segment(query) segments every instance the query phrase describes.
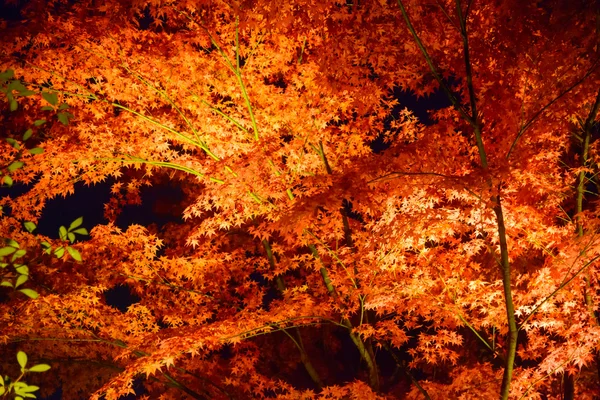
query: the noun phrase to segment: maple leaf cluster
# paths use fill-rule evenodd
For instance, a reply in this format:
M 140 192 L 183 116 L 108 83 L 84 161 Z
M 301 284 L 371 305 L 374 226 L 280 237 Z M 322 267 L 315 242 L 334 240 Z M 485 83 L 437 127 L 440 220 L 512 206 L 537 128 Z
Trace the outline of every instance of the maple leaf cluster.
M 14 369 L 13 356 L 18 350 L 53 367 L 31 379 L 48 395 L 60 386 L 64 398 L 116 399 L 127 394 L 165 399 L 281 398 L 285 399 L 476 398 L 487 399 L 592 398 L 600 389 L 600 297 L 599 118 L 600 98 L 598 10 L 588 1 L 379 1 L 148 1 L 34 0 L 16 8 L 16 17 L 0 21 L 3 43 L 0 52 L 1 183 L 23 188 L 0 198 L 0 264 L 7 283 L 0 293 L 0 376 Z M 44 215 L 44 205 L 55 197 L 71 195 L 84 185 L 109 185 L 111 194 L 104 213 L 106 223 L 91 228 L 89 240 L 75 242 L 71 227 L 53 239 L 28 229 Z M 152 186 L 167 187 L 162 212 L 178 217 L 174 223 L 117 226 L 124 207 L 143 203 L 142 189 Z M 137 300 L 123 311 L 106 299 L 114 287 L 127 287 Z M 400 91 L 432 105 L 426 119 L 398 100 Z M 12 286 L 20 273 L 39 297 L 29 298 Z M 442 95 L 448 107 L 430 103 Z

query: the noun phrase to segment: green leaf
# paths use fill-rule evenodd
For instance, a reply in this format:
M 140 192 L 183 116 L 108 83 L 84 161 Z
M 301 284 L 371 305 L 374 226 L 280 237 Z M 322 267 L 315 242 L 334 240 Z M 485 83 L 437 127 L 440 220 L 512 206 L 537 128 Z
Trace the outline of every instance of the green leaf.
M 61 246 L 54 250 L 54 252 L 55 256 L 60 259 L 61 258 L 62 258 L 65 252 L 65 251 L 64 247 Z
M 18 80 L 13 80 L 9 83 L 8 88 L 8 90 L 11 91 L 17 91 L 19 92 L 27 90 L 27 88 Z
M 82 261 L 82 259 L 80 253 L 75 249 L 69 246 L 68 245 L 67 250 L 71 257 L 77 261 Z
M 9 101 L 9 103 L 10 111 L 13 112 L 17 110 L 18 108 L 18 103 L 14 98 Z
M 36 224 L 30 221 L 26 221 L 25 223 L 24 221 L 24 226 L 26 230 L 30 233 L 34 231 L 36 228 Z
M 0 248 L 0 256 L 6 256 L 11 254 L 15 252 L 16 250 L 14 247 L 10 246 L 5 246 L 7 247 Z
M 4 384 L 2 381 L 2 385 L 0 387 L 0 396 L 4 395 L 6 391 L 5 386 L 4 388 Z
M 5 280 L 1 282 L 0 285 L 1 286 L 7 287 L 11 287 L 12 288 L 13 286 L 11 282 L 6 280 Z
M 12 239 L 8 239 L 6 242 L 7 245 L 15 248 L 18 249 L 20 248 L 20 246 L 18 242 Z
M 79 228 L 75 230 L 72 232 L 81 235 L 88 235 L 88 232 L 86 228 Z
M 67 236 L 70 242 L 70 243 L 74 243 L 75 239 L 75 234 L 71 232 L 70 233 L 69 231 Z
M 10 264 L 8 263 L 0 263 L 0 268 L 4 268 L 8 266 Z
M 20 274 L 25 275 L 29 275 L 29 270 L 27 266 L 28 265 L 18 265 L 20 266 L 15 266 L 15 270 Z
M 25 255 L 26 254 L 26 250 L 22 249 L 18 249 L 13 255 L 11 259 L 13 262 L 18 258 L 19 258 Z
M 15 161 L 11 163 L 7 168 L 9 172 L 13 172 L 18 169 L 22 167 L 24 164 L 23 162 L 19 161 Z
M 77 228 L 82 225 L 83 220 L 83 216 L 81 216 L 74 220 L 69 226 L 68 231 L 72 231 L 73 229 Z
M 29 150 L 28 150 L 30 154 L 34 155 L 41 154 L 45 151 L 43 150 L 45 149 L 37 147 Z
M 40 110 L 45 111 L 54 111 L 54 107 L 50 106 L 44 106 L 40 108 L 42 109 Z
M 33 130 L 31 129 L 29 129 L 24 133 L 23 137 L 23 141 L 25 141 L 29 139 L 32 135 L 33 134 Z
M 30 96 L 36 93 L 37 92 L 27 89 L 23 90 L 18 91 L 18 94 L 25 97 Z
M 64 110 L 69 108 L 69 105 L 66 103 L 62 103 L 58 108 L 58 110 Z
M 14 71 L 11 69 L 9 69 L 5 71 L 0 73 L 0 80 L 2 80 L 6 81 L 13 78 L 14 76 Z
M 15 283 L 14 287 L 16 288 L 23 284 L 28 280 L 28 276 L 26 275 L 19 275 Z
M 21 368 L 25 368 L 28 360 L 28 358 L 25 352 L 21 351 L 20 350 L 17 354 L 17 360 Z
M 56 93 L 47 92 L 43 92 L 42 95 L 43 99 L 47 101 L 49 103 L 55 107 L 58 101 L 58 98 Z
M 39 296 L 37 292 L 34 290 L 26 288 L 27 289 L 20 289 L 19 291 L 26 295 L 27 296 L 33 299 L 35 299 Z
M 58 119 L 62 124 L 66 126 L 69 124 L 69 120 L 75 117 L 74 116 L 74 115 L 68 112 L 63 112 L 57 114 Z
M 32 385 L 26 385 L 26 386 L 19 389 L 20 392 L 24 393 L 28 393 L 36 391 L 40 389 L 38 386 Z M 28 369 L 29 372 L 32 369 Z
M 40 244 L 44 250 L 44 252 L 49 255 L 52 249 L 50 244 L 46 241 L 42 241 Z
M 69 122 L 69 119 L 66 113 L 61 113 L 57 114 L 58 119 L 63 125 L 67 126 Z
M 61 240 L 66 240 L 67 236 L 67 230 L 64 226 L 60 226 L 59 231 L 59 236 Z
M 13 182 L 13 179 L 9 176 L 7 175 L 3 177 L 3 183 L 7 185 L 8 187 L 12 186 Z
M 15 139 L 11 138 L 7 138 L 6 141 L 14 148 L 18 150 L 20 149 L 20 145 L 19 144 Z
M 38 127 L 39 126 L 40 126 L 46 123 L 47 121 L 43 119 L 39 119 L 41 120 L 37 120 L 34 122 L 34 126 Z
M 29 372 L 45 372 L 52 368 L 51 367 L 51 366 L 47 364 L 37 364 L 28 369 Z

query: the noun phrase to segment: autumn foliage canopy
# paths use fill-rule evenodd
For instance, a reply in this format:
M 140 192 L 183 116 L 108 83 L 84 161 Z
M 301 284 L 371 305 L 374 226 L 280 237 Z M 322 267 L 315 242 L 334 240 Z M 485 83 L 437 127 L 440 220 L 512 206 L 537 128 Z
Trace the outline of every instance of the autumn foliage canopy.
M 0 179 L 4 185 L 0 221 L 0 376 L 18 378 L 24 352 L 32 364 L 49 364 L 52 369 L 25 377 L 47 396 L 60 388 L 64 399 L 115 399 L 127 394 L 149 399 L 343 399 L 591 399 L 600 392 L 600 219 L 599 194 L 600 20 L 596 1 L 446 0 L 290 0 L 161 0 L 36 0 L 5 6 L 17 11 L 0 23 L 0 124 Z M 96 184 L 110 191 L 102 225 L 86 226 L 85 220 L 65 221 L 57 236 L 44 236 L 36 230 L 47 202 Z M 118 226 L 119 215 L 142 201 L 147 187 L 158 187 L 167 200 L 160 210 L 173 216 L 168 224 Z M 106 292 L 127 287 L 134 299 L 125 310 L 107 300 Z

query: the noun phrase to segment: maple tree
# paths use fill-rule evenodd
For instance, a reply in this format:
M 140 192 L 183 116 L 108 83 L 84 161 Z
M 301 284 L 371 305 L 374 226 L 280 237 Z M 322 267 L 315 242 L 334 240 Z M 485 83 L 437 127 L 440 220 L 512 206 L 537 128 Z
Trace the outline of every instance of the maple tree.
M 60 386 L 64 397 L 119 398 L 141 383 L 145 398 L 429 398 L 593 398 L 600 388 L 599 262 L 600 252 L 598 206 L 599 13 L 594 2 L 449 1 L 212 1 L 36 0 L 21 6 L 19 18 L 0 22 L 4 43 L 0 55 L 3 138 L 0 162 L 3 185 L 27 185 L 22 194 L 2 197 L 0 225 L 3 290 L 0 300 L 2 370 L 18 377 L 14 359 L 18 351 L 53 368 L 30 379 L 48 393 Z M 80 219 L 62 228 L 54 239 L 35 232 L 47 200 L 72 194 L 79 186 L 110 183 L 111 199 L 105 206 L 106 224 L 91 227 L 89 239 Z M 117 219 L 124 206 L 143 202 L 142 188 L 167 184 L 181 192 L 169 211 L 183 218 L 165 225 L 117 227 Z M 398 90 L 424 97 L 443 92 L 452 106 L 431 112 L 427 125 L 397 101 Z M 106 301 L 107 290 L 124 284 L 139 298 L 123 312 Z

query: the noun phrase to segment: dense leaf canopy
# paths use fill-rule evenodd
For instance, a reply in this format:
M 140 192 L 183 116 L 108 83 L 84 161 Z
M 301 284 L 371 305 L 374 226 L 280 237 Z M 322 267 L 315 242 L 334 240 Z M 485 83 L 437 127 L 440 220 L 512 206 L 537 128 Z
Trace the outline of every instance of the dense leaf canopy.
M 137 397 L 173 399 L 316 398 L 496 399 L 591 398 L 599 389 L 600 328 L 598 321 L 600 254 L 598 192 L 600 77 L 600 12 L 595 1 L 439 0 L 241 1 L 35 0 L 13 6 L 12 18 L 0 21 L 1 178 L 4 185 L 24 188 L 0 199 L 1 274 L 0 329 L 1 375 L 19 376 L 15 356 L 20 350 L 53 368 L 30 378 L 48 394 L 60 387 L 64 398 L 115 398 L 137 390 Z M 84 185 L 110 185 L 111 197 L 105 205 L 106 224 L 83 228 L 82 221 L 65 221 L 57 237 L 44 237 L 35 230 L 48 199 L 70 195 Z M 167 224 L 117 226 L 123 207 L 142 202 L 144 187 L 161 186 L 168 200 L 165 211 L 178 218 Z M 114 287 L 128 287 L 138 300 L 122 311 L 105 296 Z M 421 121 L 401 100 L 410 93 L 436 109 Z M 448 107 L 433 107 L 431 96 L 445 96 Z

